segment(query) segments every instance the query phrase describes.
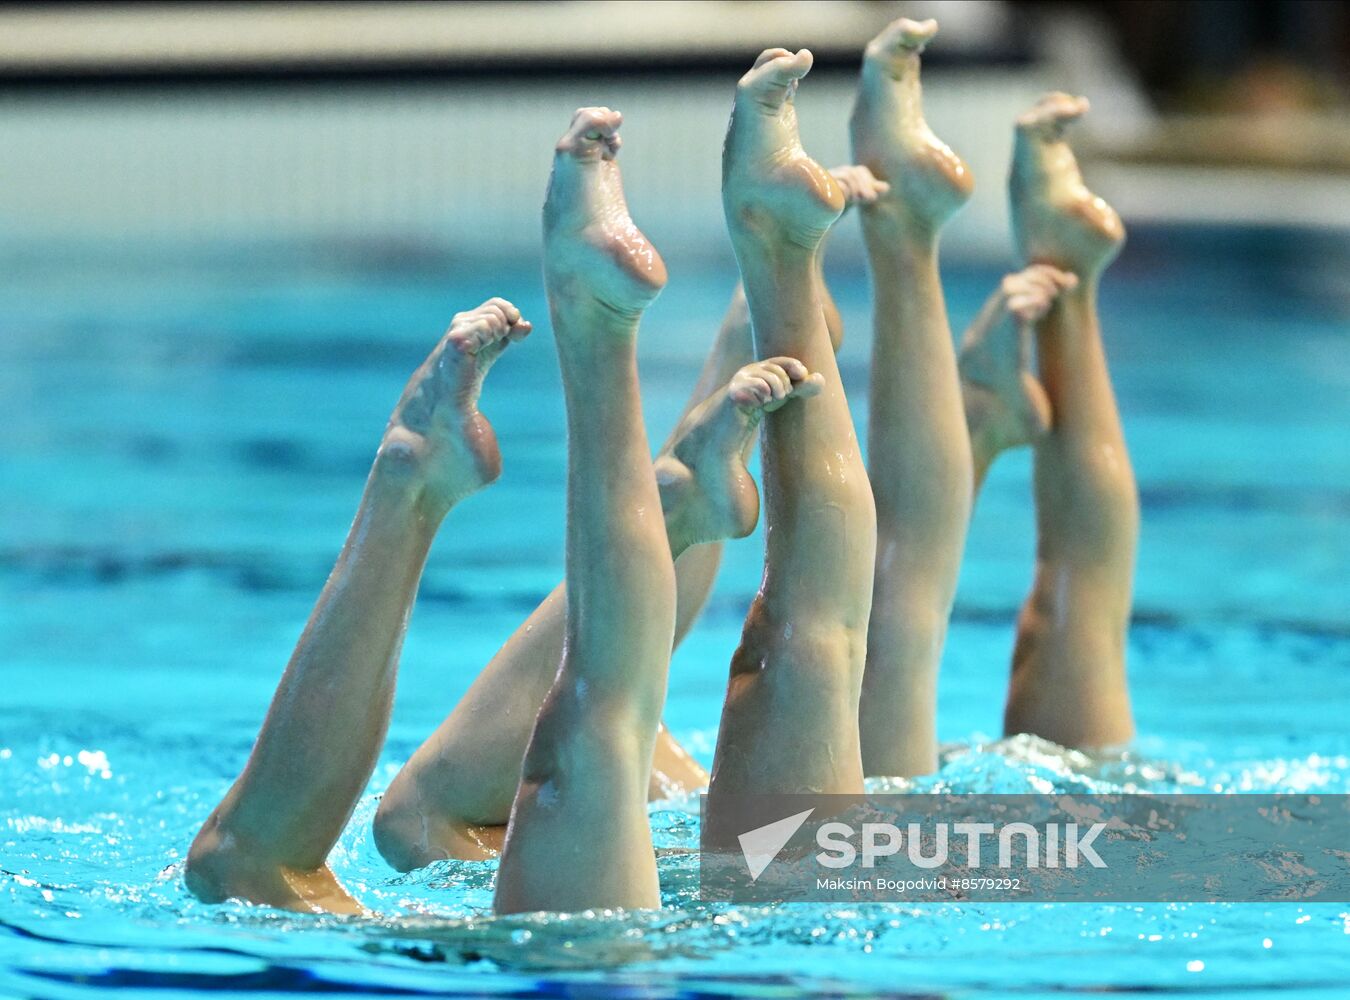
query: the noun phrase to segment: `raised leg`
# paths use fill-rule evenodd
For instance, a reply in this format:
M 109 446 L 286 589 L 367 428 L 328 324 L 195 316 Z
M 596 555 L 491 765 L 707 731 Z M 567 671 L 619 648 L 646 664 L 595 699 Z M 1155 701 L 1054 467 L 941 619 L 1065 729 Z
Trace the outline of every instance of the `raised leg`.
M 476 408 L 483 377 L 507 343 L 528 333 L 530 326 L 508 301 L 494 299 L 475 310 L 457 315 L 445 337 L 410 381 L 387 428 L 347 541 L 284 673 L 245 769 L 200 830 L 189 851 L 185 878 L 190 891 L 207 902 L 236 898 L 293 909 L 359 912 L 361 908 L 329 871 L 325 861 L 368 781 L 387 730 L 399 654 L 429 546 L 444 516 L 455 503 L 498 477 L 501 462 L 493 430 Z
M 495 903 L 498 912 L 660 906 L 655 860 L 645 808 L 655 735 L 660 716 L 674 625 L 675 577 L 665 527 L 652 515 L 661 494 L 687 494 L 690 517 L 675 528 L 680 538 L 698 542 L 725 511 L 735 511 L 753 525 L 753 486 L 736 461 L 696 477 L 688 464 L 715 455 L 742 454 L 746 427 L 793 396 L 818 394 L 821 382 L 793 358 L 775 358 L 746 371 L 704 406 L 726 416 L 710 423 L 690 413 L 700 435 L 729 437 L 735 448 L 706 449 L 693 434 L 654 467 L 648 457 L 637 384 L 636 337 L 639 316 L 665 282 L 665 265 L 629 219 L 615 160 L 619 115 L 606 109 L 582 109 L 559 144 L 545 209 L 545 274 L 567 401 L 569 440 L 566 641 L 557 677 L 539 713 L 525 758 L 499 867 Z M 745 478 L 736 488 L 706 490 L 703 485 L 724 475 Z
M 685 410 L 685 416 L 700 401 L 728 382 L 738 368 L 755 357 L 748 305 L 745 299 L 743 286 L 738 283 L 715 343 Z M 678 594 L 676 645 L 686 635 L 707 601 L 720 566 L 723 545 L 720 541 L 693 546 L 678 557 L 676 563 Z M 865 166 L 845 165 L 830 170 L 844 195 L 846 206 L 867 206 L 889 191 L 890 186 L 876 178 Z M 838 353 L 844 334 L 842 319 L 825 280 L 823 265 L 825 242 L 821 243 L 815 257 L 814 279 L 833 348 Z M 664 743 L 658 739 L 656 775 L 677 773 L 679 769 L 671 763 L 662 766 Z M 689 788 L 705 784 L 708 776 L 701 774 L 701 780 L 683 782 Z M 683 754 L 682 749 L 672 744 L 670 750 Z
M 693 410 L 714 393 L 727 385 L 739 368 L 753 360 L 754 352 L 748 310 L 741 287 L 737 284 L 711 350 L 674 430 L 662 449 L 663 453 L 671 451 L 680 428 Z M 720 568 L 724 546 L 721 540 L 692 545 L 676 557 L 677 590 L 676 647 L 685 638 L 706 605 Z M 659 739 L 653 780 L 661 785 L 660 791 L 697 788 L 707 784 L 707 774 L 680 746 Z
M 845 203 L 838 183 L 801 150 L 792 95 L 812 63 L 810 51 L 767 50 L 739 83 L 723 157 L 723 203 L 748 302 L 757 351 L 794 357 L 824 377 L 819 397 L 785 411 L 766 423 L 763 456 L 767 527 L 765 573 L 733 660 L 710 786 L 712 809 L 721 794 L 798 791 L 857 792 L 863 783 L 857 720 L 875 546 L 875 511 L 813 274 L 818 245 Z
M 900 18 L 868 44 L 851 124 L 855 159 L 891 185 L 891 191 L 861 213 L 873 280 L 875 309 L 869 429 L 869 472 L 877 507 L 877 559 L 860 718 L 865 773 L 912 776 L 936 769 L 936 700 L 938 671 L 968 523 L 972 492 L 971 453 L 954 350 L 938 270 L 938 242 L 941 229 L 973 189 L 970 171 L 960 158 L 934 136 L 923 117 L 919 77 L 921 50 L 937 29 L 937 22 Z
M 1097 313 L 1097 295 L 1101 274 L 1123 244 L 1124 231 L 1116 212 L 1087 189 L 1063 133 L 1066 123 L 1086 111 L 1086 101 L 1055 93 L 1018 121 L 1010 188 L 1014 232 L 1026 259 L 1078 275 L 1078 284 L 1060 294 L 1038 329 L 1039 373 L 1053 413 L 1052 427 L 1034 446 L 1038 540 L 1035 582 L 1021 615 L 1005 721 L 1006 732 L 1032 732 L 1067 746 L 1088 747 L 1120 744 L 1134 734 L 1124 665 L 1139 517 L 1137 491 L 1107 367 Z
M 660 519 L 660 497 L 649 454 L 638 389 L 636 339 L 640 315 L 666 282 L 666 271 L 659 255 L 630 221 L 616 161 L 620 115 L 603 107 L 580 110 L 558 146 L 544 212 L 545 274 L 567 405 L 569 454 L 566 559 L 566 637 L 559 671 L 534 724 L 502 854 L 495 900 L 498 912 L 653 906 L 659 903 L 656 869 L 645 807 L 654 743 L 664 697 L 675 617 L 675 579 L 670 546 Z

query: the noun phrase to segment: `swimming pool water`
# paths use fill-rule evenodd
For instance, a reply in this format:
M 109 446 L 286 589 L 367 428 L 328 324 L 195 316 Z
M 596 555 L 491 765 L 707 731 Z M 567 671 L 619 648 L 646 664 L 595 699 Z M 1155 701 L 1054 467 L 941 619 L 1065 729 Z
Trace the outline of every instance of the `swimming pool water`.
M 7 256 L 0 280 L 0 665 L 0 995 L 67 997 L 118 986 L 158 997 L 250 988 L 270 992 L 787 996 L 802 991 L 974 996 L 1141 992 L 1344 995 L 1350 980 L 1350 905 L 699 905 L 694 859 L 671 851 L 660 862 L 666 907 L 656 914 L 491 918 L 492 864 L 444 863 L 402 876 L 382 864 L 368 834 L 377 794 L 501 642 L 561 575 L 564 454 L 561 399 L 537 272 L 434 258 L 293 255 L 274 248 L 215 255 Z M 964 792 L 1111 789 L 1350 792 L 1350 637 L 1345 570 L 1350 554 L 1350 365 L 1345 247 L 1316 248 L 1306 234 L 1138 234 L 1103 292 L 1108 346 L 1141 489 L 1144 517 L 1130 666 L 1141 739 L 1128 754 L 1090 760 L 1029 738 L 997 741 L 1015 611 L 1029 581 L 1032 546 L 1027 455 L 1002 459 L 978 504 L 942 678 L 939 734 L 947 745 L 942 772 L 916 786 Z M 540 328 L 493 370 L 483 402 L 506 456 L 502 482 L 453 513 L 435 547 L 406 646 L 390 742 L 332 863 L 380 919 L 305 918 L 236 904 L 207 908 L 187 896 L 174 869 L 193 833 L 243 763 L 275 682 L 343 536 L 384 421 L 404 381 L 455 311 L 495 293 L 514 299 Z M 711 755 L 727 662 L 761 563 L 758 537 L 733 544 L 709 610 L 673 662 L 667 722 L 706 763 Z M 673 281 L 643 326 L 643 383 L 651 437 L 660 440 L 680 406 L 725 303 L 731 271 L 670 261 Z M 841 265 L 832 277 L 850 332 L 841 359 L 856 413 L 865 412 L 868 297 L 862 273 Z M 697 842 L 697 801 L 652 805 L 660 848 Z M 954 323 L 970 318 L 997 272 L 951 267 L 947 276 Z

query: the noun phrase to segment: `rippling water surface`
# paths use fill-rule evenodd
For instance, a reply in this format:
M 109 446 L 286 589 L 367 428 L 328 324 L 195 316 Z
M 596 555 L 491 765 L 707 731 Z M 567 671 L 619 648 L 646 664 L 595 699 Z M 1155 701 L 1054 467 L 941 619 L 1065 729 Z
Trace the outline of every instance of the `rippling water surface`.
M 192 834 L 242 764 L 276 679 L 340 542 L 388 409 L 452 311 L 500 292 L 544 318 L 537 276 L 527 269 L 486 272 L 450 261 L 297 263 L 288 255 L 227 255 L 190 264 L 163 253 L 142 260 L 13 258 L 0 284 L 0 418 L 6 431 L 0 493 L 0 995 L 61 997 L 121 986 L 159 997 L 208 989 L 393 993 L 788 995 L 803 990 L 994 996 L 1116 991 L 1342 996 L 1350 979 L 1350 905 L 701 905 L 696 898 L 697 801 L 653 804 L 666 906 L 657 914 L 492 918 L 492 864 L 443 863 L 405 876 L 390 872 L 373 849 L 368 826 L 380 790 L 561 570 L 563 413 L 547 326 L 493 370 L 484 408 L 501 435 L 507 470 L 500 484 L 453 514 L 436 546 L 408 641 L 390 740 L 371 785 L 332 860 L 336 871 L 380 919 L 309 918 L 238 905 L 203 907 L 184 893 L 175 869 Z M 1113 275 L 1104 303 L 1108 342 L 1141 488 L 1145 517 L 1130 664 L 1141 738 L 1130 753 L 1090 759 L 1026 737 L 997 741 L 1013 616 L 1029 579 L 1032 543 L 1026 455 L 1006 458 L 981 496 L 943 675 L 940 734 L 947 744 L 940 773 L 908 787 L 960 792 L 1149 791 L 1350 791 L 1350 631 L 1343 582 L 1350 551 L 1350 361 L 1344 269 L 1308 270 L 1291 242 L 1265 236 L 1237 244 L 1208 237 L 1138 242 Z M 728 658 L 759 569 L 760 542 L 735 543 L 707 614 L 673 662 L 668 723 L 707 762 Z M 643 377 L 651 434 L 663 435 L 708 343 L 729 284 L 722 272 L 676 274 L 643 330 Z M 856 413 L 865 412 L 867 300 L 862 276 L 842 269 L 835 282 L 851 331 L 842 358 Z M 969 318 L 995 274 L 952 273 L 953 317 Z

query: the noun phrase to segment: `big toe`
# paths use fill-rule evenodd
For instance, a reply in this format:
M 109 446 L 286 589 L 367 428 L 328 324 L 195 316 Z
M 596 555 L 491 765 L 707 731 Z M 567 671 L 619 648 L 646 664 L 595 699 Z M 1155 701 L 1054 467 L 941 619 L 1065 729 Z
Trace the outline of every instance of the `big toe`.
M 753 65 L 752 70 L 757 70 L 767 63 L 779 59 L 792 57 L 795 54 L 790 50 L 780 47 L 772 47 L 762 51 Z
M 775 110 L 791 97 L 795 84 L 810 71 L 813 61 L 813 56 L 809 49 L 801 49 L 794 53 L 784 48 L 770 48 L 761 53 L 751 70 L 742 77 L 738 85 L 739 91 L 769 109 Z
M 499 350 L 492 352 L 493 356 L 510 341 L 519 340 L 531 332 L 532 324 L 523 318 L 515 306 L 504 298 L 494 297 L 476 308 L 455 315 L 444 339 L 446 345 L 460 355 L 477 355 L 495 346 Z M 446 353 L 442 355 L 442 362 L 447 362 L 450 356 Z
M 1062 135 L 1067 124 L 1081 117 L 1090 108 L 1086 97 L 1077 97 L 1061 92 L 1053 92 L 1044 96 L 1029 110 L 1017 118 L 1017 126 L 1024 132 L 1047 138 L 1056 138 Z
M 618 131 L 622 123 L 622 115 L 617 111 L 604 107 L 585 107 L 577 110 L 567 131 L 557 143 L 556 152 L 582 159 L 614 159 L 622 143 Z
M 870 54 L 902 55 L 921 52 L 938 31 L 938 22 L 931 18 L 920 21 L 902 17 L 891 23 L 869 43 L 868 50 Z

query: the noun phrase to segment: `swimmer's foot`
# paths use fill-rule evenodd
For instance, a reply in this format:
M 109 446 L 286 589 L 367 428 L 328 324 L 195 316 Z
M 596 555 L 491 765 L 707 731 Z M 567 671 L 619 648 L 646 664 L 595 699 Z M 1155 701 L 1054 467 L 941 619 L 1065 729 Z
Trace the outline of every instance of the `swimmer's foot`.
M 1051 92 L 1017 119 L 1012 169 L 1009 184 L 1014 235 L 1022 256 L 1030 263 L 1042 263 L 1075 273 L 1085 280 L 1093 280 L 1114 259 L 1125 239 L 1124 226 L 1113 208 L 1086 187 L 1074 155 L 1065 137 L 1066 126 L 1088 111 L 1087 99 Z
M 923 115 L 920 81 L 920 54 L 937 31 L 936 20 L 918 22 L 902 17 L 889 25 L 867 45 L 850 126 L 855 160 L 882 181 L 889 183 L 889 190 L 863 210 L 863 219 L 869 223 L 890 223 L 931 236 L 967 201 L 973 188 L 973 178 L 967 164 L 933 133 Z
M 532 327 L 512 303 L 495 297 L 472 310 L 455 315 L 447 333 L 409 381 L 384 433 L 376 469 L 400 480 L 412 479 L 427 513 L 441 517 L 452 505 L 499 478 L 502 460 L 493 429 L 478 409 L 479 394 L 488 370 L 508 344 L 527 335 Z
M 824 379 L 794 358 L 775 357 L 741 367 L 728 384 L 689 412 L 654 463 L 672 549 L 678 552 L 694 544 L 748 536 L 758 520 L 759 500 L 757 488 L 745 465 L 757 429 L 764 416 L 794 400 L 819 395 Z
M 624 317 L 636 317 L 655 298 L 666 282 L 666 268 L 659 254 L 632 222 L 625 199 L 616 158 L 621 143 L 618 131 L 623 116 L 607 108 L 580 108 L 555 149 L 555 158 L 544 209 L 545 273 L 551 303 L 563 308 L 593 304 Z
M 1007 276 L 962 337 L 959 359 L 963 398 L 972 439 L 990 454 L 1033 442 L 1050 428 L 1052 413 L 1045 390 L 1030 370 L 1030 343 L 1036 323 L 1045 317 L 1058 295 L 1077 286 L 1077 276 L 1043 265 L 1036 265 Z
M 723 202 L 733 240 L 750 239 L 779 256 L 784 248 L 796 247 L 813 253 L 844 207 L 844 196 L 834 177 L 806 154 L 800 142 L 793 98 L 799 80 L 811 70 L 812 55 L 806 48 L 794 53 L 777 48 L 764 51 L 738 84 L 732 116 L 723 152 Z

